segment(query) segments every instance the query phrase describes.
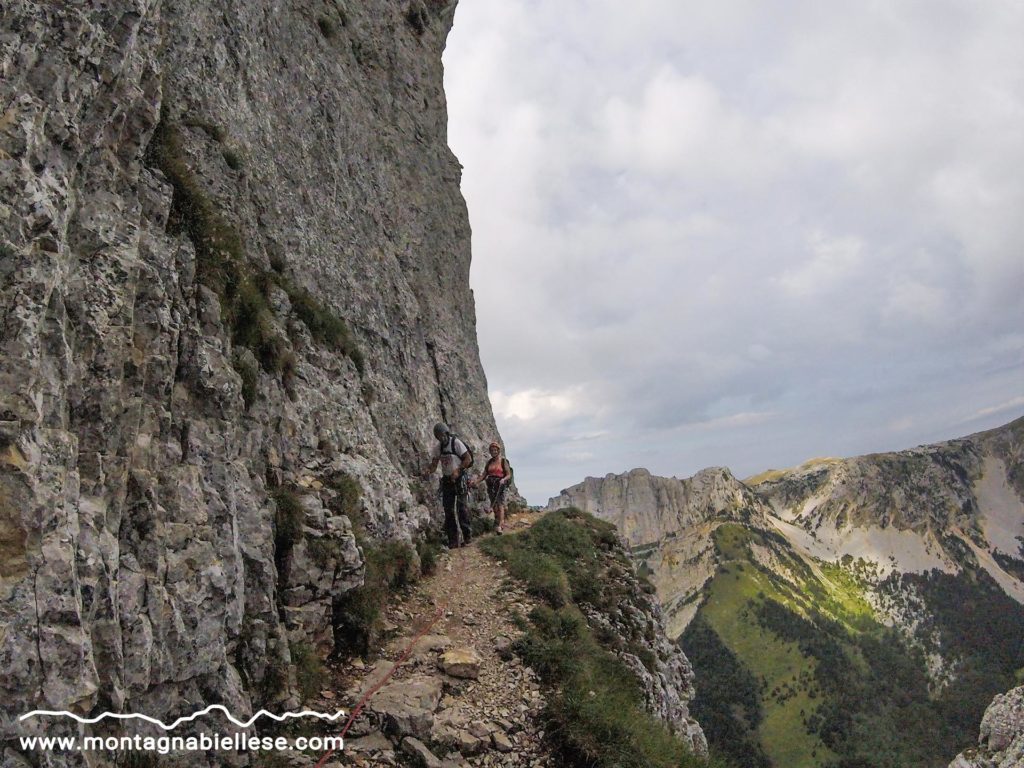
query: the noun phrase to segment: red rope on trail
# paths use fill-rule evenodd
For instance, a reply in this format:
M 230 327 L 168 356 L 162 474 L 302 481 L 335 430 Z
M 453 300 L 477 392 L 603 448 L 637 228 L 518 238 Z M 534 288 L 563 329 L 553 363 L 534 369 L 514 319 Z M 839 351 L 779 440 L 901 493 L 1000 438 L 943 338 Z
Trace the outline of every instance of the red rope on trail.
M 410 655 L 416 643 L 432 629 L 444 614 L 451 599 L 450 590 L 444 603 L 438 607 L 429 622 L 417 633 L 389 671 L 372 687 L 364 694 L 352 711 L 339 735 L 343 739 L 351 726 L 368 701 L 391 677 Z M 321 757 L 314 768 L 322 768 L 324 764 L 337 750 L 332 748 Z M 459 562 L 459 576 L 465 565 L 465 557 L 460 557 Z M 459 577 L 452 577 L 458 582 Z

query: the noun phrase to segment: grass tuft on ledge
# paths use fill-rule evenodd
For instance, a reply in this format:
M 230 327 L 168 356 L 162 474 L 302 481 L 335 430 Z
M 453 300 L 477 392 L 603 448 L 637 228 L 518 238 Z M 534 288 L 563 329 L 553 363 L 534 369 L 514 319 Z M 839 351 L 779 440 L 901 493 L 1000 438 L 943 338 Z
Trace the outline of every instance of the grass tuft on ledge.
M 393 541 L 364 542 L 362 546 L 365 564 L 364 582 L 362 586 L 348 591 L 335 598 L 332 607 L 334 635 L 336 653 L 343 655 L 353 654 L 365 656 L 378 646 L 382 631 L 381 609 L 387 605 L 392 593 L 419 580 L 421 575 L 419 557 L 412 545 L 406 542 Z

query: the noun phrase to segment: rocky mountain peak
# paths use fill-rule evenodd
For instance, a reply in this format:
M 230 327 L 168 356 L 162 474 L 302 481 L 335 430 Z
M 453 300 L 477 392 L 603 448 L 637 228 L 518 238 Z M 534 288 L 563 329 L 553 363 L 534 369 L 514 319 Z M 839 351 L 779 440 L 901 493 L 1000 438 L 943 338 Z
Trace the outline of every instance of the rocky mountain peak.
M 763 523 L 767 506 L 725 467 L 709 467 L 686 479 L 657 477 L 641 467 L 622 474 L 609 474 L 602 478 L 590 477 L 549 500 L 548 510 L 574 506 L 615 524 L 633 549 L 641 549 L 675 537 L 682 531 L 698 524 L 733 519 Z
M 739 483 L 726 469 L 709 468 L 687 479 L 655 477 L 645 470 L 585 480 L 550 501 L 552 507 L 574 504 L 616 524 L 630 543 L 632 560 L 656 587 L 670 637 L 678 637 L 698 673 L 694 709 L 712 744 L 746 765 L 829 764 L 839 756 L 869 766 L 878 754 L 902 754 L 900 764 L 925 766 L 945 761 L 973 737 L 962 724 L 977 721 L 987 701 L 1018 678 L 1024 661 L 1020 641 L 1024 620 L 1024 419 L 994 430 L 908 450 L 842 459 L 814 459 L 790 470 L 770 470 Z M 1017 692 L 996 699 L 984 721 L 980 748 L 963 753 L 954 768 L 1008 768 L 1020 762 Z M 893 670 L 899 670 L 899 691 L 886 691 Z M 935 720 L 935 732 L 919 729 L 919 723 Z M 842 660 L 858 658 L 856 670 Z

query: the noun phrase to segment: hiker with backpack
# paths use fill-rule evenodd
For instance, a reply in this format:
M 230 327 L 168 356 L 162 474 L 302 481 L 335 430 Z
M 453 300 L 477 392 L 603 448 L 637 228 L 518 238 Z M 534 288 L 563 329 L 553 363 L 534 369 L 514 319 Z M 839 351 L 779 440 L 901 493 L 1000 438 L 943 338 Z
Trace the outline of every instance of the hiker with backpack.
M 501 454 L 501 448 L 498 442 L 491 442 L 489 446 L 490 458 L 479 476 L 469 481 L 470 487 L 475 487 L 482 478 L 485 482 L 496 524 L 496 533 L 503 534 L 505 511 L 505 495 L 513 475 L 509 462 Z
M 424 474 L 424 479 L 428 479 L 440 463 L 442 472 L 440 483 L 440 489 L 445 520 L 445 528 L 450 549 L 468 545 L 471 538 L 466 471 L 473 465 L 473 454 L 463 441 L 454 434 L 446 424 L 440 422 L 434 425 L 433 432 L 438 444 L 432 450 L 430 466 Z

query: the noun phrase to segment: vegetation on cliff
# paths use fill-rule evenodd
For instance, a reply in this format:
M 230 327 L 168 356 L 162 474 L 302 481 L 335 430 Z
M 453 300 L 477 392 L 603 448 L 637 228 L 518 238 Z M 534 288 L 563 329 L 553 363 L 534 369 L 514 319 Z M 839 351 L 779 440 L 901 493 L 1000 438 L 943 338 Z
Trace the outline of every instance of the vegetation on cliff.
M 644 768 L 725 765 L 693 755 L 685 744 L 646 709 L 638 679 L 615 651 L 624 651 L 624 639 L 588 624 L 587 614 L 594 610 L 605 611 L 618 607 L 629 591 L 620 575 L 632 569 L 612 525 L 572 508 L 550 513 L 525 532 L 488 539 L 481 544 L 484 551 L 504 561 L 514 577 L 525 581 L 528 591 L 545 601 L 523 621 L 524 634 L 516 649 L 551 689 L 547 704 L 548 732 L 566 765 L 629 768 Z
M 277 329 L 269 299 L 272 288 L 277 286 L 287 294 L 292 308 L 316 342 L 350 357 L 361 374 L 364 370 L 364 358 L 344 320 L 285 274 L 286 265 L 281 261 L 273 262 L 271 270 L 260 269 L 249 257 L 240 230 L 205 187 L 200 177 L 190 165 L 181 129 L 164 112 L 148 148 L 148 163 L 160 170 L 174 189 L 168 229 L 186 235 L 195 249 L 197 281 L 213 290 L 220 300 L 223 320 L 230 330 L 233 343 L 251 350 L 265 372 L 281 374 L 286 384 L 294 374 L 295 358 L 285 335 Z M 236 356 L 234 364 L 243 381 L 243 395 L 248 408 L 256 398 L 256 371 L 244 359 Z M 216 140 L 223 141 L 223 129 L 193 122 Z M 236 171 L 241 162 L 236 153 L 226 150 L 225 162 Z

